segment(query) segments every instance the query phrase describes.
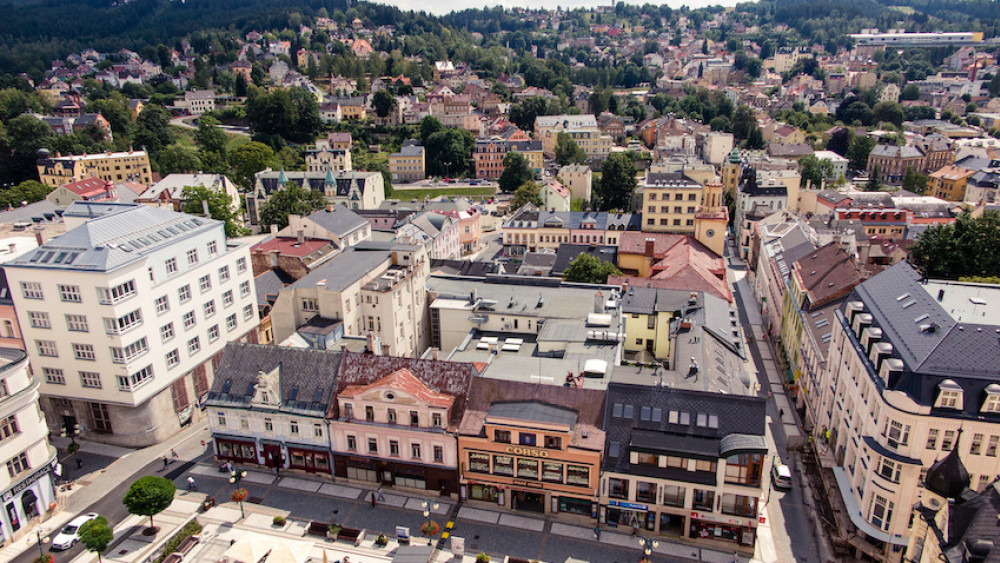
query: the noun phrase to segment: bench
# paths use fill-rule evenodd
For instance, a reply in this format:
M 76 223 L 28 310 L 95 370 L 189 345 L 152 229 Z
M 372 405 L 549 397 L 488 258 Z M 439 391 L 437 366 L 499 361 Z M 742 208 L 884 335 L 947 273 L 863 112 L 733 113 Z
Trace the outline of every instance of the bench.
M 200 541 L 200 537 L 196 535 L 191 535 L 193 536 L 189 536 L 183 540 L 176 550 L 176 552 L 182 555 L 187 555 Z
M 163 563 L 181 563 L 183 560 L 183 556 L 179 553 L 172 553 L 163 560 Z
M 337 535 L 337 539 L 351 542 L 356 546 L 362 542 L 365 536 L 365 531 L 357 529 L 342 527 Z
M 330 526 L 328 522 L 311 521 L 308 529 L 307 534 L 311 535 L 315 535 L 323 537 L 326 537 L 328 531 Z

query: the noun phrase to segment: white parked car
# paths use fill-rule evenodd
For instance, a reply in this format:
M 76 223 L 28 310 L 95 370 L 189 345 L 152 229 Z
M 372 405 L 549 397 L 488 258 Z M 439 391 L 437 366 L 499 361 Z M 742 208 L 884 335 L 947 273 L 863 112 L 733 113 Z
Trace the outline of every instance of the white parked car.
M 773 465 L 772 470 L 772 477 L 774 488 L 782 490 L 790 490 L 792 487 L 792 478 L 790 470 L 788 466 L 783 464 L 778 463 Z
M 89 513 L 76 517 L 71 521 L 53 538 L 52 543 L 51 550 L 59 551 L 68 549 L 80 540 L 79 533 L 79 529 L 86 523 L 98 517 L 98 513 Z

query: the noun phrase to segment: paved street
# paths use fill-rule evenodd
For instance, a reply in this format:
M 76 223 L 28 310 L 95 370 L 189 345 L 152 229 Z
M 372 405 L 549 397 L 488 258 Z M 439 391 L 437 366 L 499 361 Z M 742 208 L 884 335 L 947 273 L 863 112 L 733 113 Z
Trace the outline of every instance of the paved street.
M 783 492 L 770 487 L 765 497 L 772 535 L 779 559 L 782 563 L 822 563 L 811 513 L 803 498 L 802 478 L 787 448 L 786 424 L 792 427 L 789 431 L 797 432 L 793 411 L 784 396 L 783 389 L 768 378 L 768 370 L 773 376 L 782 374 L 768 350 L 762 355 L 759 347 L 768 345 L 762 338 L 761 319 L 751 288 L 747 282 L 745 265 L 732 256 L 732 248 L 727 246 L 726 260 L 742 327 L 746 335 L 755 335 L 747 345 L 757 373 L 762 392 L 771 394 L 768 404 L 770 446 L 782 463 L 791 466 L 795 483 L 791 491 Z M 783 420 L 779 420 L 779 407 L 783 412 Z M 781 401 L 780 408 L 776 401 Z M 793 543 L 789 538 L 796 538 Z

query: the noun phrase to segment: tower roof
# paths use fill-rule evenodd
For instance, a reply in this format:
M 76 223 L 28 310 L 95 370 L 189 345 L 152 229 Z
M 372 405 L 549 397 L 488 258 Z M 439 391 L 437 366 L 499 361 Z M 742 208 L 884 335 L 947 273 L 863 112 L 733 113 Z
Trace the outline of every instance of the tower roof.
M 971 479 L 970 475 L 960 458 L 959 453 L 960 430 L 954 446 L 947 456 L 935 462 L 929 469 L 926 476 L 926 489 L 945 498 L 957 498 L 969 486 Z

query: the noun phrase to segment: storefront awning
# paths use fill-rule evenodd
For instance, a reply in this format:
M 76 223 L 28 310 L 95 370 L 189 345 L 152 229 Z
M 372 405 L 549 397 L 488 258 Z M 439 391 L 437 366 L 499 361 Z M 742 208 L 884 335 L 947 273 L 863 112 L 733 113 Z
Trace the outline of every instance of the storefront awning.
M 849 477 L 845 469 L 840 466 L 834 466 L 833 470 L 838 487 L 851 520 L 858 530 L 875 539 L 893 545 L 904 546 L 908 545 L 908 538 L 898 535 L 891 535 L 875 527 L 866 521 L 854 496 L 854 490 L 850 483 Z

